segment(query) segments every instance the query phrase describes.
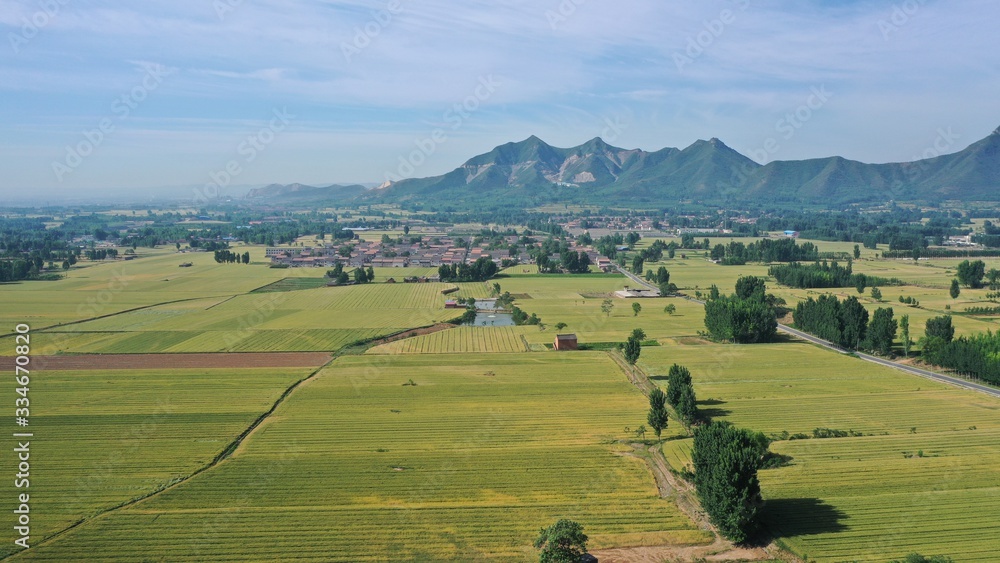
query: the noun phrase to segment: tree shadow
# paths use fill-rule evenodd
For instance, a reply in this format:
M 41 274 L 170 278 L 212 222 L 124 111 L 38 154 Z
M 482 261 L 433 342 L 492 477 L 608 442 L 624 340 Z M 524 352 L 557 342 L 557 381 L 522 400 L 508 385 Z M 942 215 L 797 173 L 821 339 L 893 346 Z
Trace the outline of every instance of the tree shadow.
M 698 408 L 698 415 L 704 419 L 709 420 L 718 417 L 724 417 L 733 414 L 731 410 L 720 408 Z
M 725 404 L 728 402 L 722 400 L 714 399 L 707 399 L 705 400 L 697 401 L 697 405 L 703 405 L 712 406 Z
M 760 514 L 761 520 L 771 539 L 779 539 L 842 532 L 848 530 L 847 526 L 843 523 L 846 518 L 845 513 L 819 499 L 813 498 L 796 498 L 794 499 L 773 499 L 765 501 Z
M 784 343 L 803 342 L 794 336 L 790 334 L 779 331 L 770 341 L 770 343 Z

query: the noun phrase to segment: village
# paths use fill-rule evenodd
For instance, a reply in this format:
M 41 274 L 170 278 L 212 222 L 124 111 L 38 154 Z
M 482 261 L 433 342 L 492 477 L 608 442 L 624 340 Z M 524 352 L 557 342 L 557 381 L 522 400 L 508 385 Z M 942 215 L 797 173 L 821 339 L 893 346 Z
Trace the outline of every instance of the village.
M 345 267 L 406 268 L 435 268 L 444 265 L 470 264 L 481 258 L 488 258 L 502 267 L 508 267 L 518 264 L 534 264 L 536 259 L 529 253 L 530 246 L 524 246 L 521 238 L 512 235 L 503 237 L 504 243 L 498 248 L 495 240 L 476 244 L 459 237 L 445 236 L 436 236 L 428 240 L 423 237 L 413 237 L 405 241 L 385 237 L 380 241 L 368 241 L 357 238 L 347 243 L 341 243 L 335 246 L 296 247 L 268 247 L 264 253 L 273 265 L 284 265 L 290 267 L 335 267 L 338 263 Z M 590 245 L 579 245 L 569 240 L 569 251 L 587 253 L 591 263 L 606 273 L 614 268 L 613 262 Z M 549 258 L 558 263 L 560 255 L 552 254 Z

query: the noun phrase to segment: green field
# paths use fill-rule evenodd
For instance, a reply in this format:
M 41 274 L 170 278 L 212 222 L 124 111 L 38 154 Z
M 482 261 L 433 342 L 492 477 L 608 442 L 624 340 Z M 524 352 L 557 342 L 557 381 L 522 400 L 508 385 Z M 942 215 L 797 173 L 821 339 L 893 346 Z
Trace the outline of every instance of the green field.
M 274 402 L 289 385 L 307 376 L 315 368 L 234 369 L 36 371 L 31 384 L 32 413 L 30 431 L 36 434 L 31 440 L 31 527 L 33 544 L 77 521 L 152 492 L 205 466 Z M 13 478 L 3 480 L 0 491 L 11 500 L 26 489 L 15 490 Z M 0 553 L 7 554 L 19 548 L 6 541 Z
M 312 560 L 335 561 L 415 560 L 531 560 L 535 555 L 529 544 L 540 527 L 568 515 L 584 524 L 596 547 L 641 541 L 678 544 L 707 542 L 709 538 L 669 502 L 661 499 L 643 461 L 617 455 L 611 440 L 624 436 L 624 427 L 642 424 L 644 400 L 603 353 L 581 353 L 573 355 L 539 354 L 356 356 L 339 358 L 313 380 L 299 388 L 227 462 L 149 500 L 86 523 L 14 560 L 67 561 L 88 557 L 104 561 L 132 561 L 152 556 L 169 561 L 229 560 L 235 561 Z M 412 378 L 417 386 L 401 385 Z
M 238 295 L 225 299 L 204 299 L 147 308 L 50 330 L 39 335 L 55 353 L 200 352 L 236 351 L 334 351 L 353 343 L 447 320 L 458 316 L 457 312 L 443 309 L 445 297 L 440 293 L 449 284 L 372 284 Z
M 791 457 L 790 466 L 760 472 L 766 504 L 765 521 L 780 540 L 797 553 L 818 561 L 887 561 L 913 552 L 950 555 L 957 561 L 993 561 L 1000 546 L 1000 523 L 991 517 L 1000 494 L 1000 400 L 901 373 L 803 343 L 750 346 L 713 345 L 646 348 L 640 361 L 650 374 L 664 374 L 674 362 L 690 367 L 701 410 L 717 418 L 769 434 L 811 434 L 816 427 L 864 433 L 863 437 L 777 441 L 770 449 Z M 690 462 L 690 440 L 666 443 L 664 455 L 678 471 Z

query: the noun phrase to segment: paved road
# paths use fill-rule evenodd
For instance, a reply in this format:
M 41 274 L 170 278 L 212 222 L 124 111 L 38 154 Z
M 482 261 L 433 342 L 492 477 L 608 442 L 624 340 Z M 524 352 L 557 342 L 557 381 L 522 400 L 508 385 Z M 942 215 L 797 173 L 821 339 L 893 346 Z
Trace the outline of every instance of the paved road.
M 855 352 L 856 356 L 863 360 L 911 374 L 982 393 L 1000 398 L 1000 389 L 967 381 L 962 379 L 902 364 L 859 352 Z M 849 352 L 830 342 L 809 334 L 779 323 L 778 330 L 842 354 L 848 354 Z M 704 301 L 685 296 L 684 299 L 704 305 Z

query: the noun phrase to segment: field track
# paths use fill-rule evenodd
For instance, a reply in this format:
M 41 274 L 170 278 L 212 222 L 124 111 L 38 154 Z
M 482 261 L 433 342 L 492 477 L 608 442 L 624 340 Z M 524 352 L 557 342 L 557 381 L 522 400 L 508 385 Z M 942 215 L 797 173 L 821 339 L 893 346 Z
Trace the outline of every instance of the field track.
M 31 357 L 31 364 L 35 369 L 52 371 L 61 370 L 105 370 L 215 368 L 244 368 L 313 367 L 318 367 L 328 362 L 332 356 L 324 352 L 267 352 L 263 353 L 197 353 L 175 354 L 104 354 L 41 356 Z M 4 369 L 14 370 L 14 357 L 2 357 L 0 363 Z

